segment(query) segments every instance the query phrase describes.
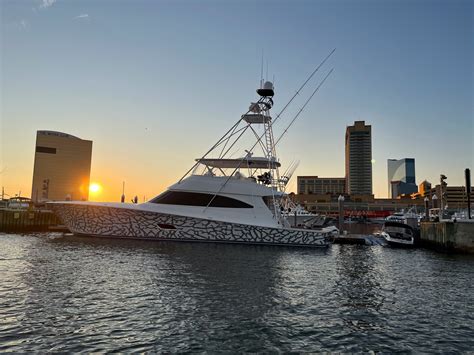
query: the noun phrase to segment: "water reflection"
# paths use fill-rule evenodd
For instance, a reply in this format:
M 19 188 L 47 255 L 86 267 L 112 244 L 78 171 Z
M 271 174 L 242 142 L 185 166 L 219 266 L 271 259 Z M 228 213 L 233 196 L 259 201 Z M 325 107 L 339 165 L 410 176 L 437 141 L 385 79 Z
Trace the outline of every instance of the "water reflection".
M 334 246 L 327 250 L 211 244 L 159 242 L 69 237 L 56 235 L 16 236 L 0 235 L 0 351 L 24 352 L 29 351 L 91 352 L 95 351 L 144 352 L 222 352 L 259 352 L 378 351 L 382 352 L 405 351 L 466 351 L 474 347 L 474 295 L 466 290 L 474 281 L 474 258 L 446 256 L 421 250 L 400 250 L 378 247 L 352 246 Z
M 385 322 L 379 313 L 385 301 L 385 297 L 382 291 L 380 281 L 381 276 L 378 258 L 374 254 L 374 248 L 368 248 L 364 246 L 356 246 L 352 248 L 340 248 L 336 256 L 337 264 L 337 280 L 334 287 L 335 296 L 338 302 L 338 310 L 346 326 L 354 330 L 366 330 L 368 331 L 378 329 L 384 326 Z
M 30 261 L 29 272 L 24 275 L 24 281 L 28 288 L 27 309 L 42 309 L 45 325 L 49 327 L 61 327 L 60 335 L 73 334 L 66 349 L 79 350 L 74 343 L 84 336 L 91 336 L 95 330 L 90 328 L 89 323 L 98 323 L 99 328 L 112 325 L 114 331 L 112 335 L 118 337 L 131 332 L 145 330 L 149 334 L 145 343 L 136 348 L 117 340 L 119 350 L 140 350 L 188 336 L 192 333 L 194 339 L 182 344 L 189 350 L 203 349 L 204 345 L 218 349 L 224 333 L 226 341 L 237 343 L 234 339 L 248 336 L 248 329 L 257 328 L 266 331 L 271 339 L 271 327 L 266 327 L 264 319 L 275 303 L 277 286 L 280 276 L 278 270 L 279 259 L 289 250 L 283 248 L 231 245 L 137 241 L 69 237 L 50 240 L 53 255 L 38 254 L 33 250 L 28 257 Z M 44 304 L 38 305 L 34 300 L 41 300 Z M 52 350 L 66 350 L 54 346 Z M 143 317 L 148 320 L 143 325 Z M 218 334 L 219 342 L 214 340 Z

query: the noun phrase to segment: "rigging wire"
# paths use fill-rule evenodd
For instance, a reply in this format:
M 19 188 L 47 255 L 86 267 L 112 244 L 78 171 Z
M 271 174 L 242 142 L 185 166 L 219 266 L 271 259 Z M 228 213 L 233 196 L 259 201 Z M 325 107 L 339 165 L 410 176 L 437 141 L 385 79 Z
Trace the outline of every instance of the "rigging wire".
M 279 119 L 282 114 L 287 108 L 295 98 L 311 79 L 322 66 L 336 50 L 336 48 L 334 48 L 326 57 L 316 68 L 306 80 L 300 87 L 293 96 L 287 103 L 283 108 L 277 115 L 274 120 L 273 119 L 272 125 Z
M 290 123 L 283 132 L 277 140 L 274 145 L 276 146 L 278 143 L 287 132 L 288 130 L 292 125 L 307 105 L 311 100 L 316 93 L 324 83 L 334 70 L 334 68 L 332 68 L 320 83 L 312 93 L 298 112 L 294 117 Z
M 224 141 L 231 138 L 232 136 L 227 137 L 228 134 L 234 130 L 240 123 L 245 115 L 251 112 L 251 110 L 248 110 L 213 146 L 196 162 L 195 162 L 191 168 L 187 170 L 185 174 L 182 176 L 178 182 L 179 183 L 199 164 L 200 160 L 204 159 L 205 157 Z M 271 124 L 268 129 L 277 121 L 294 99 L 306 85 L 320 68 L 329 58 L 335 51 L 336 49 L 335 47 L 326 57 L 316 68 L 301 86 L 278 114 Z M 263 75 L 263 53 L 262 55 L 262 77 Z M 257 103 L 261 103 L 264 98 L 260 98 Z M 266 129 L 261 137 L 261 139 L 267 131 Z M 225 154 L 230 150 L 228 149 Z M 236 143 L 234 142 L 232 146 Z M 240 134 L 238 138 L 240 138 Z
M 326 57 L 316 68 L 306 80 L 300 87 L 293 96 L 283 108 L 277 116 L 269 125 L 264 131 L 260 137 L 248 151 L 252 152 L 259 142 L 264 136 L 268 130 L 270 130 L 281 115 L 291 103 L 298 94 L 302 90 L 315 74 L 336 50 L 335 47 Z M 242 163 L 246 160 L 246 156 L 242 158 L 237 166 L 227 178 L 214 195 L 204 209 L 204 211 L 209 207 L 216 197 L 222 190 L 226 185 L 237 170 L 241 167 Z M 317 88 L 312 94 L 309 98 L 312 98 L 319 88 Z M 324 82 L 328 76 L 328 75 L 321 81 Z M 241 118 L 237 124 L 243 119 Z M 215 148 L 211 148 L 210 152 Z M 331 68 L 330 74 L 333 70 Z M 234 142 L 231 147 L 236 143 Z M 260 102 L 263 98 L 258 101 Z M 300 110 L 299 115 L 302 110 Z

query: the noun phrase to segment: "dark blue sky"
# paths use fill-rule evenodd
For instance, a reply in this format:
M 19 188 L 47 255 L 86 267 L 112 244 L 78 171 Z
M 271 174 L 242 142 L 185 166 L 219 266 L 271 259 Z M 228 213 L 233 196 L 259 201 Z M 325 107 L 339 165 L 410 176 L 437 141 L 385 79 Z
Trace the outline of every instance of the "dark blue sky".
M 338 48 L 316 79 L 292 107 L 279 129 L 288 123 L 323 75 L 333 67 L 335 71 L 281 143 L 279 151 L 283 164 L 298 158 L 301 162 L 296 175 L 344 176 L 344 135 L 346 126 L 356 120 L 364 120 L 373 127 L 374 189 L 378 196 L 386 196 L 387 158 L 416 158 L 417 182 L 427 179 L 435 183 L 440 173 L 446 173 L 450 184 L 462 184 L 463 168 L 474 166 L 473 123 L 473 1 L 82 1 L 61 0 L 15 1 L 2 0 L 2 18 L 2 166 L 7 166 L 3 184 L 26 190 L 30 188 L 35 131 L 40 128 L 63 131 L 94 141 L 92 178 L 110 185 L 114 195 L 124 178 L 142 194 L 153 195 L 172 182 L 232 124 L 254 99 L 260 75 L 260 63 L 263 50 L 270 78 L 275 77 L 277 111 L 282 107 L 313 69 L 333 48 Z

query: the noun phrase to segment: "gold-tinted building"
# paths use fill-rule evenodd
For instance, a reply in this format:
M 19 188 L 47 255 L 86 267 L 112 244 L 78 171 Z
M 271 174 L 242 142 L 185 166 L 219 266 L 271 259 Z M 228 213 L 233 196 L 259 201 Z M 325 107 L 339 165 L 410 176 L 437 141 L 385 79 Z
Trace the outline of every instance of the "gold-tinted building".
M 37 131 L 34 166 L 33 176 L 32 193 L 31 197 L 34 202 L 65 200 L 88 200 L 90 176 L 92 148 L 92 141 L 86 140 L 64 133 L 52 131 Z

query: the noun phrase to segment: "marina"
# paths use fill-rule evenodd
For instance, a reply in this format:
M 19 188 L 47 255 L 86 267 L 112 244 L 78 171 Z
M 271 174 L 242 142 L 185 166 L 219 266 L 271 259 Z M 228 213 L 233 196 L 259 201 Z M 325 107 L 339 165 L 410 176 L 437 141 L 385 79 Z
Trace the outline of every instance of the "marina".
M 4 0 L 0 2 L 1 119 L 0 190 L 0 353 L 29 354 L 137 353 L 156 354 L 398 354 L 471 354 L 474 350 L 474 191 L 471 180 L 473 165 L 473 0 L 313 1 L 119 1 L 49 0 Z

